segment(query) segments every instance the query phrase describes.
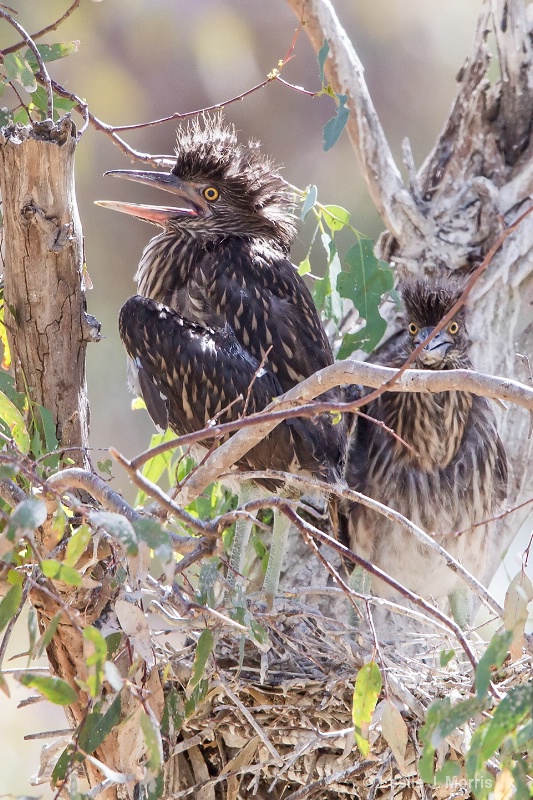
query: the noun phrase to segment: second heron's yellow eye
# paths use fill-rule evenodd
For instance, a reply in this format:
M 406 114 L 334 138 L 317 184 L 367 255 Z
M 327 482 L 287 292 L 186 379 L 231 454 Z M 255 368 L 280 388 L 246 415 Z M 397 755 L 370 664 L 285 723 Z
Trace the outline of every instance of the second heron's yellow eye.
M 451 335 L 455 335 L 458 331 L 459 329 L 459 325 L 456 321 L 452 321 L 448 327 L 448 331 Z
M 211 202 L 216 201 L 219 197 L 219 190 L 214 187 L 206 187 L 202 193 L 205 199 Z
M 413 336 L 417 334 L 419 329 L 418 330 L 418 326 L 415 323 L 411 322 L 408 327 L 409 333 Z

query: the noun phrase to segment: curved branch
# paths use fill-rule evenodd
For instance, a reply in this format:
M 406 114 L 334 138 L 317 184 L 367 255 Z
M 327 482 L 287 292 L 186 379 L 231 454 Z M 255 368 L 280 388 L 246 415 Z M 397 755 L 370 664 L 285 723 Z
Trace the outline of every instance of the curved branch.
M 138 521 L 142 518 L 117 492 L 113 491 L 105 481 L 97 475 L 81 468 L 67 468 L 49 477 L 46 482 L 46 488 L 59 494 L 77 489 L 85 490 L 107 510 L 121 514 L 131 521 Z
M 303 23 L 306 32 L 317 53 L 326 39 L 330 47 L 329 55 L 324 69 L 335 93 L 348 95 L 350 114 L 347 124 L 347 130 L 372 199 L 387 228 L 399 239 L 401 234 L 407 213 L 412 223 L 423 232 L 427 228 L 427 224 L 402 180 L 366 85 L 363 67 L 329 0 L 287 0 L 288 4 Z
M 263 478 L 281 480 L 286 484 L 299 487 L 301 491 L 320 491 L 364 506 L 373 510 L 399 525 L 410 534 L 414 536 L 422 545 L 435 552 L 443 559 L 448 567 L 463 580 L 468 587 L 480 598 L 483 603 L 501 618 L 503 618 L 503 609 L 496 600 L 484 586 L 440 545 L 429 535 L 417 525 L 397 511 L 361 493 L 349 488 L 327 483 L 323 481 L 276 470 L 267 470 L 244 473 L 238 478 L 253 480 L 257 478 Z M 254 508 L 253 504 L 247 504 L 247 508 Z
M 407 370 L 393 383 L 399 370 L 358 361 L 346 360 L 327 367 L 308 378 L 278 399 L 263 412 L 228 425 L 231 429 L 244 428 L 214 451 L 205 464 L 199 467 L 180 490 L 175 499 L 178 504 L 186 506 L 223 472 L 227 471 L 254 446 L 272 431 L 283 419 L 298 415 L 311 416 L 331 410 L 343 412 L 353 411 L 365 403 L 365 398 L 352 403 L 317 403 L 303 409 L 295 408 L 295 404 L 309 401 L 335 386 L 359 384 L 375 388 L 394 385 L 394 391 L 405 392 L 422 392 L 463 391 L 478 395 L 512 402 L 533 412 L 533 388 L 510 379 L 492 376 L 471 370 L 451 370 L 447 371 Z M 178 439 L 164 444 L 167 448 L 181 444 Z M 213 428 L 205 430 L 204 438 L 213 437 Z M 144 455 L 144 461 L 156 453 L 156 449 Z M 140 466 L 140 460 L 135 459 L 135 467 Z

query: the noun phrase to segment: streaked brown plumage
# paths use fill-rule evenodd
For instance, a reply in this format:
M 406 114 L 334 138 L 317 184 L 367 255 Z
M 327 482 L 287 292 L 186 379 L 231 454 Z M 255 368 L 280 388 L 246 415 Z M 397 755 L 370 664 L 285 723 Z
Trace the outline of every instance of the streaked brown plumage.
M 364 409 L 370 416 L 382 421 L 414 448 L 414 453 L 370 421 L 361 420 L 348 457 L 347 478 L 349 485 L 400 512 L 428 532 L 475 576 L 483 580 L 494 549 L 490 525 L 478 525 L 492 517 L 506 496 L 507 464 L 503 446 L 497 432 L 494 415 L 487 399 L 461 392 L 431 394 L 390 392 L 382 395 Z M 348 536 L 352 548 L 422 597 L 435 600 L 443 610 L 450 604 L 459 621 L 467 623 L 469 614 L 463 582 L 435 556 L 396 524 L 357 504 L 349 511 Z M 379 349 L 372 360 L 385 366 L 400 367 L 417 344 L 421 342 L 457 301 L 461 291 L 453 284 L 416 281 L 405 284 L 402 291 L 407 327 Z M 413 368 L 432 369 L 472 368 L 468 353 L 470 343 L 465 326 L 465 315 L 462 309 L 447 327 L 426 346 L 413 364 Z M 380 635 L 394 640 L 406 623 L 379 608 L 375 613 Z M 395 600 L 393 590 L 382 582 L 373 582 L 373 593 Z
M 274 397 L 333 361 L 331 349 L 308 289 L 289 260 L 288 251 L 296 231 L 292 210 L 293 195 L 255 143 L 238 144 L 233 128 L 223 126 L 218 116 L 184 126 L 177 133 L 177 161 L 170 173 L 118 171 L 111 174 L 160 187 L 186 202 L 186 208 L 147 206 L 108 202 L 104 204 L 161 226 L 164 231 L 152 239 L 143 253 L 136 276 L 139 294 L 126 302 L 120 313 L 120 333 L 137 373 L 137 385 L 155 422 L 181 433 L 197 430 L 216 417 L 222 421 L 236 418 L 246 410 L 244 401 L 235 399 L 249 394 L 246 412 L 260 410 Z M 245 467 L 286 469 L 296 466 L 328 477 L 337 471 L 344 449 L 342 426 L 333 426 L 327 416 L 312 420 L 299 420 L 281 425 L 242 462 Z

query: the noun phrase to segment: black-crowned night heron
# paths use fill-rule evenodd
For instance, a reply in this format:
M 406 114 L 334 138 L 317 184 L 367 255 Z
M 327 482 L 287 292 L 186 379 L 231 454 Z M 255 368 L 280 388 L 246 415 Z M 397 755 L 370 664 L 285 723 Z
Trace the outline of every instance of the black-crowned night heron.
M 361 419 L 349 452 L 346 477 L 350 486 L 400 512 L 431 535 L 474 576 L 483 581 L 495 545 L 491 524 L 479 524 L 492 518 L 506 497 L 507 461 L 490 403 L 484 398 L 460 391 L 438 393 L 385 393 L 362 409 L 371 417 L 383 422 L 409 445 L 410 449 L 370 420 Z M 344 520 L 344 535 L 353 549 L 425 599 L 433 599 L 443 611 L 450 608 L 459 623 L 469 622 L 471 602 L 463 581 L 445 565 L 440 557 L 418 542 L 396 523 L 357 503 L 350 508 Z M 405 328 L 379 349 L 370 360 L 391 367 L 400 367 L 458 300 L 461 292 L 457 284 L 449 282 L 432 283 L 418 279 L 400 287 L 405 311 Z M 465 324 L 465 314 L 462 308 L 439 334 L 427 344 L 412 365 L 413 369 L 472 369 L 468 353 L 470 344 Z M 384 638 L 397 639 L 398 630 L 404 635 L 406 625 L 399 617 L 377 608 L 374 615 L 379 634 Z M 390 599 L 398 599 L 388 585 L 373 579 L 372 593 Z
M 136 391 L 142 394 L 151 417 L 162 428 L 169 426 L 179 434 L 196 431 L 214 419 L 223 422 L 264 408 L 273 398 L 333 361 L 332 352 L 310 293 L 287 256 L 296 231 L 293 213 L 293 193 L 255 143 L 239 144 L 233 128 L 224 126 L 219 116 L 184 125 L 177 133 L 176 162 L 170 172 L 120 170 L 108 174 L 155 186 L 173 194 L 184 207 L 152 206 L 107 201 L 100 203 L 157 225 L 163 229 L 145 248 L 136 275 L 138 295 L 129 299 L 120 311 L 120 334 L 134 368 Z M 263 469 L 305 470 L 330 480 L 342 465 L 345 443 L 342 425 L 334 425 L 327 414 L 313 419 L 299 419 L 281 424 L 238 463 L 242 468 Z M 278 585 L 275 578 L 265 590 L 270 596 Z M 232 563 L 237 572 L 242 566 L 241 554 Z

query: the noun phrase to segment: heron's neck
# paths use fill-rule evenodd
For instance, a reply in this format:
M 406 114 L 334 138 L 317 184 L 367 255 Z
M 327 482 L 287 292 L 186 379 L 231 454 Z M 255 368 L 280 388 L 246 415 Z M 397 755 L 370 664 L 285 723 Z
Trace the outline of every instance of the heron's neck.
M 472 396 L 462 392 L 444 392 L 439 394 L 405 393 L 388 393 L 383 399 L 383 421 L 405 442 L 413 448 L 415 452 L 406 447 L 403 443 L 396 440 L 394 446 L 394 458 L 406 464 L 411 464 L 428 471 L 446 467 L 455 456 L 462 442 L 466 425 L 472 405 Z M 382 433 L 386 436 L 391 436 L 386 432 Z
M 166 231 L 151 239 L 142 255 L 135 278 L 139 294 L 165 304 L 172 305 L 170 301 L 173 294 L 185 286 L 192 269 L 199 259 L 200 252 L 205 246 L 205 242 L 198 236 L 185 229 Z

